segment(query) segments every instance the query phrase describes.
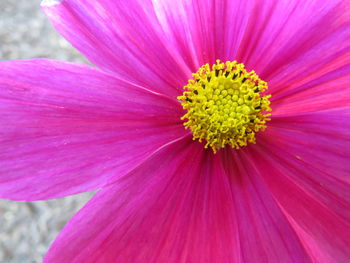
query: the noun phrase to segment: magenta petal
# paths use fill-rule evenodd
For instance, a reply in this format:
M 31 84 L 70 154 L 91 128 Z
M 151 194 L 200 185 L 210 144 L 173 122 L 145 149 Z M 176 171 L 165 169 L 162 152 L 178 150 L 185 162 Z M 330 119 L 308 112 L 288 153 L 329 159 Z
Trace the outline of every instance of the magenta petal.
M 236 151 L 226 150 L 221 153 L 222 162 L 227 176 L 231 182 L 231 189 L 234 205 L 234 212 L 236 216 L 238 224 L 238 234 L 240 242 L 241 258 L 241 262 L 247 263 L 264 262 L 278 263 L 281 262 L 301 262 L 311 262 L 308 254 L 296 233 L 285 215 L 256 170 L 254 165 L 255 159 L 247 158 L 246 149 L 239 152 Z
M 325 58 L 324 62 L 334 59 L 349 50 L 348 40 L 349 32 L 348 28 L 350 19 L 347 2 L 342 0 L 328 1 L 317 0 L 313 1 L 258 1 L 254 0 L 236 1 L 225 0 L 217 1 L 182 0 L 176 1 L 168 0 L 154 1 L 158 17 L 170 38 L 176 43 L 183 57 L 192 59 L 195 69 L 207 62 L 213 63 L 216 59 L 227 60 L 237 60 L 244 63 L 249 70 L 254 70 L 263 78 L 268 81 L 274 78 L 282 81 L 285 76 L 289 74 L 294 77 L 306 72 L 305 66 L 323 66 L 323 62 L 318 64 L 320 57 Z M 277 89 L 282 85 L 276 85 Z M 306 59 L 306 63 L 302 64 Z
M 217 262 L 224 263 L 239 262 L 240 253 L 236 231 L 236 225 L 229 181 L 222 171 L 217 158 L 213 159 L 212 153 L 204 150 L 201 145 L 194 143 L 189 138 L 170 145 L 155 155 L 146 163 L 112 186 L 101 190 L 66 226 L 54 243 L 43 261 L 53 263 L 88 262 L 159 263 L 178 263 L 183 262 L 210 263 Z
M 192 63 L 190 66 L 192 71 L 196 71 L 200 66 L 206 63 L 215 63 L 216 58 L 222 61 L 240 59 L 237 53 L 241 42 L 249 19 L 254 18 L 251 14 L 255 2 L 250 0 L 240 1 L 223 0 L 217 1 L 181 0 L 177 1 L 169 0 L 163 0 L 161 1 L 154 1 L 155 8 L 158 12 L 159 18 L 168 35 L 178 47 L 183 57 L 191 59 Z
M 262 57 L 251 54 L 259 61 L 255 62 L 258 66 L 254 67 L 269 84 L 269 91 L 272 95 L 274 114 L 278 115 L 320 110 L 348 106 L 350 105 L 350 67 L 349 63 L 350 49 L 349 41 L 350 37 L 350 14 L 348 1 L 315 1 L 311 2 L 305 1 L 294 1 L 296 7 L 291 14 L 285 16 L 287 20 L 286 24 L 272 23 L 266 28 L 262 46 L 256 46 L 257 51 L 266 55 Z M 273 35 L 269 32 L 273 26 L 278 27 L 277 24 L 281 26 L 280 34 Z M 275 38 L 276 45 L 272 45 L 267 41 L 268 37 Z
M 284 149 L 271 147 L 271 151 L 264 149 L 258 152 L 251 153 L 248 158 L 254 161 L 254 165 L 263 178 L 269 190 L 286 215 L 306 250 L 314 262 L 326 263 L 331 262 L 347 262 L 350 257 L 350 250 L 348 245 L 350 241 L 349 234 L 349 221 L 345 221 L 344 218 L 334 212 L 341 207 L 346 208 L 343 212 L 348 213 L 349 209 L 349 203 L 344 203 L 348 195 L 343 197 L 335 191 L 340 190 L 344 194 L 344 188 L 338 184 L 338 188 L 335 188 L 336 184 L 332 178 L 328 179 L 332 184 L 328 188 L 320 184 L 328 175 L 322 173 L 303 165 L 298 165 L 298 160 L 286 153 Z M 336 190 L 328 190 L 332 188 Z M 330 202 L 330 206 L 326 205 Z
M 274 117 L 269 124 L 269 128 L 259 137 L 259 142 L 267 148 L 276 145 L 281 147 L 294 156 L 295 160 L 301 159 L 303 163 L 307 163 L 310 167 L 314 167 L 323 172 L 328 173 L 339 180 L 346 182 L 350 182 L 350 168 L 349 164 L 350 148 L 349 132 L 350 128 L 349 117 L 350 119 L 350 108 L 343 109 L 305 113 L 288 117 Z
M 347 107 L 350 107 L 350 65 L 348 59 L 350 52 L 343 55 L 338 61 L 339 63 L 333 60 L 323 67 L 314 71 L 307 76 L 303 77 L 300 75 L 291 80 L 286 79 L 284 83 L 276 84 L 271 81 L 270 85 L 272 88 L 272 106 L 274 116 L 281 116 L 295 114 L 299 114 L 303 112 L 308 112 Z
M 325 1 L 321 0 L 309 1 L 296 0 L 294 1 L 280 1 L 269 0 L 265 1 L 255 1 L 255 9 L 251 10 L 251 16 L 249 25 L 245 31 L 245 37 L 242 42 L 241 51 L 239 55 L 244 54 L 244 61 L 251 66 L 267 81 L 277 78 L 283 83 L 286 83 L 286 79 L 290 79 L 296 76 L 303 77 L 312 71 L 312 66 L 317 68 L 322 67 L 325 62 L 336 57 L 346 50 L 349 51 L 349 45 L 348 45 L 350 18 L 349 5 L 348 1 L 341 0 Z
M 234 162 L 240 161 L 230 153 L 225 156 L 215 155 L 186 138 L 165 147 L 145 163 L 110 187 L 102 189 L 66 226 L 54 243 L 45 258 L 45 262 L 126 262 L 143 262 L 166 263 L 190 262 L 207 263 L 218 262 L 222 263 L 245 262 L 310 262 L 310 259 L 298 237 L 284 214 L 256 172 L 245 173 L 243 167 L 235 168 Z
M 163 145 L 186 134 L 179 119 L 183 111 L 179 105 L 161 95 L 134 86 L 86 66 L 47 60 L 32 60 L 30 61 L 21 61 L 1 62 L 0 81 L 0 145 L 1 164 L 0 169 L 0 197 L 18 200 L 34 200 L 52 198 L 92 190 L 104 185 L 107 181 L 114 180 L 132 169 Z
M 320 112 L 301 115 L 288 118 L 274 119 L 271 125 L 259 139 L 258 147 L 252 147 L 250 155 L 273 195 L 285 212 L 293 225 L 303 243 L 316 262 L 347 262 L 350 257 L 350 237 L 349 233 L 350 225 L 350 168 L 349 164 L 350 148 L 349 134 L 350 126 L 348 120 L 350 115 L 348 111 L 337 111 L 331 112 Z
M 111 71 L 121 77 L 158 92 L 176 97 L 191 76 L 191 72 L 186 65 L 184 58 L 177 52 L 177 48 L 172 42 L 168 40 L 158 20 L 151 0 L 137 1 L 138 0 L 120 1 L 101 0 L 97 1 L 65 0 L 59 3 L 43 2 L 42 7 L 56 29 L 75 47 L 80 51 L 94 64 L 107 71 Z

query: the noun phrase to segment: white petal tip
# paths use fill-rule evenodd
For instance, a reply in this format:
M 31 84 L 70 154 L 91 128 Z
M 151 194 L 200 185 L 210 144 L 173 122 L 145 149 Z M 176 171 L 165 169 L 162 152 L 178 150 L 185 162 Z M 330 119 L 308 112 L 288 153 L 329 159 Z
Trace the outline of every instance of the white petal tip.
M 50 6 L 58 4 L 62 2 L 64 0 L 42 0 L 41 2 L 41 6 Z

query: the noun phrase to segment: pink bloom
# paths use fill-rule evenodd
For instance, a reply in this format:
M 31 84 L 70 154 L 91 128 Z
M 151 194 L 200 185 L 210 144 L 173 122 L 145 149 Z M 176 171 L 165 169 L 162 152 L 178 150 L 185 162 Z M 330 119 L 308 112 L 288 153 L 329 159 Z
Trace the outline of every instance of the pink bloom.
M 350 164 L 350 62 L 350 3 L 346 0 L 323 1 L 223 0 L 90 0 L 44 0 L 42 6 L 55 28 L 97 67 L 43 59 L 20 61 L 5 61 L 0 63 L 0 143 L 0 197 L 13 200 L 43 200 L 99 189 L 94 198 L 66 225 L 46 255 L 44 261 L 58 263 L 85 262 L 158 263 L 309 262 L 350 262 Z M 256 143 L 237 150 L 227 146 L 216 153 L 192 138 L 191 130 L 185 130 L 181 118 L 185 113 L 178 99 L 192 74 L 206 63 L 214 64 L 216 60 L 241 62 L 268 83 L 272 114 L 266 130 L 256 134 Z

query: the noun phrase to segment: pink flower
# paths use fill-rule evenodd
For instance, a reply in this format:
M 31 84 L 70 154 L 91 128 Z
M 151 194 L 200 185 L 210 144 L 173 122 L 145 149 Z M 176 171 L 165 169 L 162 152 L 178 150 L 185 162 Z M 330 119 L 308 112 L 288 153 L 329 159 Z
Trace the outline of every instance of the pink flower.
M 0 143 L 0 197 L 13 200 L 43 200 L 99 189 L 95 196 L 64 228 L 45 256 L 45 262 L 195 263 L 272 262 L 350 262 L 350 167 L 349 163 L 350 149 L 350 3 L 346 0 L 321 1 L 225 0 L 90 0 L 48 1 L 42 3 L 43 9 L 57 30 L 90 60 L 96 67 L 43 59 L 20 61 L 5 61 L 0 63 Z M 194 80 L 185 94 L 183 88 L 202 65 L 215 63 L 217 59 L 244 63 L 246 69 L 255 71 L 269 86 L 252 100 L 259 102 L 264 94 L 271 95 L 271 121 L 260 115 L 251 121 L 266 120 L 266 131 L 258 131 L 243 125 L 241 139 L 251 134 L 257 141 L 234 150 L 229 144 L 222 148 L 212 140 L 213 149 L 204 149 L 205 141 L 226 133 L 209 135 L 200 121 L 185 130 L 184 125 L 185 103 L 199 92 L 209 100 L 212 95 L 207 95 L 210 79 Z M 242 109 L 242 118 L 234 113 L 232 122 L 249 120 L 243 116 L 250 107 Z M 196 126 L 204 141 L 193 140 Z M 216 119 L 227 110 L 218 108 Z M 196 109 L 207 110 L 195 101 Z M 226 68 L 216 74 L 229 74 Z M 248 83 L 255 83 L 249 74 Z

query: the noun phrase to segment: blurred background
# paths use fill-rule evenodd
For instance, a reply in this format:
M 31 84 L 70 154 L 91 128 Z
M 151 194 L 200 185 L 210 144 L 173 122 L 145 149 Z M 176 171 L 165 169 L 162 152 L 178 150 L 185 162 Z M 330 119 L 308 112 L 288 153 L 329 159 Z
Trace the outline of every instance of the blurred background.
M 47 201 L 29 202 L 13 202 L 4 200 L 0 200 L 0 263 L 36 263 L 42 261 L 42 257 L 58 233 L 73 214 L 83 206 L 89 199 L 92 195 L 92 192 L 60 199 Z M 40 4 L 41 0 L 0 0 L 0 60 L 27 59 L 41 57 L 78 62 L 87 63 L 81 55 L 76 51 L 57 33 L 53 29 L 43 13 L 40 10 Z

